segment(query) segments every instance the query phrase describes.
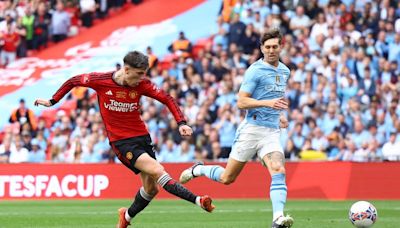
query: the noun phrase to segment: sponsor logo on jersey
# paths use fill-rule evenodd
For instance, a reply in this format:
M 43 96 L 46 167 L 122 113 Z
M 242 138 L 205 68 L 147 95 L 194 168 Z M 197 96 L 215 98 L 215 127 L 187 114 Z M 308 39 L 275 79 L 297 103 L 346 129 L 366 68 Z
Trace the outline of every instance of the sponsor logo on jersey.
M 132 112 L 138 109 L 138 105 L 136 102 L 134 103 L 119 102 L 115 100 L 112 99 L 111 98 L 109 103 L 106 103 L 105 101 L 104 106 L 105 108 L 111 111 L 124 112 Z
M 113 94 L 111 90 L 108 91 L 104 94 L 112 96 Z
M 269 92 L 282 92 L 284 93 L 286 89 L 286 86 L 285 85 L 281 86 L 283 85 L 266 85 L 265 88 L 266 91 Z
M 117 91 L 116 93 L 116 97 L 119 98 L 126 98 L 127 93 L 124 91 Z

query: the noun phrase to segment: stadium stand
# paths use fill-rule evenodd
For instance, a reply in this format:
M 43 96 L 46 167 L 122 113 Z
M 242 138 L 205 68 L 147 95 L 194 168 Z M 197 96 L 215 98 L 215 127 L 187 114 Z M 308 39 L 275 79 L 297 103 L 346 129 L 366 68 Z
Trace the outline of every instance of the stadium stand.
M 69 0 L 65 1 L 57 0 L 36 0 L 28 1 L 6 0 L 0 2 L 0 47 L 0 57 L 0 66 L 5 66 L 16 59 L 31 56 L 39 51 L 44 49 L 67 38 L 78 35 L 79 31 L 98 23 L 103 19 L 110 17 L 132 5 L 120 0 L 115 1 L 105 0 Z M 138 4 L 142 1 L 132 1 L 132 3 Z

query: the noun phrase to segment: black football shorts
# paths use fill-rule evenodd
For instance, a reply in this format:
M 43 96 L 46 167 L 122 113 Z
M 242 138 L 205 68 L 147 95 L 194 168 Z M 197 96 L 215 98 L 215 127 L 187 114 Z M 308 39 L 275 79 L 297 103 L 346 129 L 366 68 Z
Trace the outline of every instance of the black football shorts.
M 143 135 L 145 136 L 140 136 L 121 140 L 111 143 L 113 150 L 121 162 L 130 169 L 136 174 L 142 172 L 134 167 L 135 163 L 138 158 L 141 154 L 145 153 L 149 154 L 152 158 L 156 159 L 154 147 L 151 139 L 150 135 Z

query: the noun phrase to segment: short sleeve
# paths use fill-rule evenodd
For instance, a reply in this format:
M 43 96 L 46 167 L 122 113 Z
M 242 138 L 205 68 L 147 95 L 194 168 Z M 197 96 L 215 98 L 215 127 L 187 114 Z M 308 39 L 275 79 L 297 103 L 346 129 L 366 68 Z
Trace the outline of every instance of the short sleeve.
M 258 77 L 256 73 L 257 72 L 254 68 L 250 68 L 246 70 L 245 74 L 244 79 L 241 85 L 240 90 L 241 91 L 251 94 L 254 92 L 257 83 Z

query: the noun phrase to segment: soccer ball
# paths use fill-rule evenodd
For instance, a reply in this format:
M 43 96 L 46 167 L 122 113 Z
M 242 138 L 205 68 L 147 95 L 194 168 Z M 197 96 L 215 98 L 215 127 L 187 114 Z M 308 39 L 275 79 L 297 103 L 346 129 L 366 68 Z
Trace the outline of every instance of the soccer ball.
M 351 206 L 349 213 L 349 218 L 353 225 L 358 228 L 368 228 L 372 226 L 375 222 L 377 218 L 377 211 L 375 207 L 370 203 L 366 201 L 358 201 Z

